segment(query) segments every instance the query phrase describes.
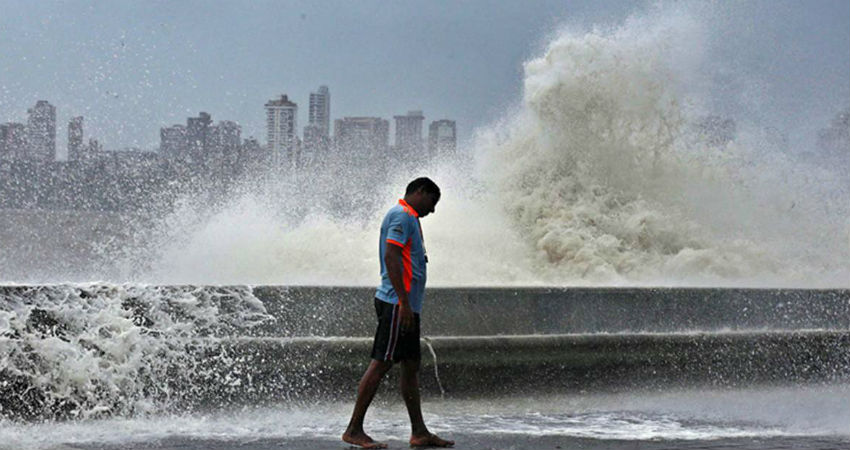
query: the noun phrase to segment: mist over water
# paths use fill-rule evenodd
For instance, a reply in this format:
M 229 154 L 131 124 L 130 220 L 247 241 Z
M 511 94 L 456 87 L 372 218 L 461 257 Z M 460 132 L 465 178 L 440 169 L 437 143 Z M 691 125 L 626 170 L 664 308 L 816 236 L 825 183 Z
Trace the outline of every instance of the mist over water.
M 378 281 L 376 254 L 378 229 L 384 211 L 402 196 L 405 184 L 415 176 L 430 175 L 445 193 L 434 215 L 422 220 L 431 262 L 429 281 L 432 285 L 718 285 L 827 287 L 846 286 L 850 275 L 850 194 L 847 168 L 825 168 L 808 164 L 772 145 L 756 123 L 740 119 L 735 140 L 719 145 L 697 132 L 695 125 L 713 99 L 705 99 L 712 28 L 691 11 L 674 9 L 636 15 L 616 26 L 588 31 L 564 28 L 554 36 L 540 56 L 525 62 L 522 101 L 460 149 L 461 155 L 413 167 L 337 158 L 305 175 L 273 176 L 251 182 L 241 193 L 212 207 L 190 198 L 162 221 L 137 253 L 126 275 L 130 280 L 168 283 L 331 284 L 373 285 Z
M 431 162 L 393 162 L 375 155 L 352 155 L 343 151 L 322 157 L 319 165 L 288 171 L 270 170 L 245 180 L 225 196 L 206 192 L 185 193 L 169 210 L 113 217 L 84 212 L 42 213 L 21 211 L 3 215 L 0 236 L 7 246 L 0 259 L 4 282 L 33 283 L 106 281 L 147 283 L 375 285 L 379 280 L 377 253 L 379 223 L 415 176 L 429 176 L 441 186 L 444 194 L 435 214 L 422 221 L 430 260 L 429 286 L 615 285 L 847 287 L 850 276 L 850 168 L 846 164 L 820 164 L 799 156 L 813 151 L 815 140 L 790 148 L 762 120 L 776 111 L 753 114 L 741 102 L 772 104 L 753 98 L 751 71 L 719 57 L 748 43 L 737 36 L 725 7 L 665 4 L 634 14 L 621 23 L 587 29 L 567 24 L 552 34 L 539 53 L 524 63 L 522 95 L 495 123 L 477 129 L 474 138 L 459 144 L 458 155 L 443 156 Z M 701 119 L 735 110 L 735 138 L 721 143 L 700 129 Z M 817 123 L 799 124 L 801 130 L 827 126 L 818 118 Z
M 740 284 L 811 283 L 813 276 L 828 284 L 830 275 L 847 272 L 847 189 L 842 179 L 822 177 L 815 184 L 800 175 L 808 170 L 776 154 L 779 149 L 753 149 L 746 133 L 723 148 L 712 146 L 693 131 L 700 99 L 688 96 L 688 86 L 705 63 L 695 59 L 706 52 L 701 47 L 706 29 L 690 15 L 674 12 L 632 18 L 619 28 L 587 33 L 562 32 L 548 47 L 544 55 L 525 64 L 524 102 L 518 115 L 508 123 L 508 137 L 495 140 L 489 161 L 490 180 L 511 217 L 536 252 L 539 268 L 550 283 L 584 280 L 591 283 Z M 828 198 L 838 190 L 840 198 Z

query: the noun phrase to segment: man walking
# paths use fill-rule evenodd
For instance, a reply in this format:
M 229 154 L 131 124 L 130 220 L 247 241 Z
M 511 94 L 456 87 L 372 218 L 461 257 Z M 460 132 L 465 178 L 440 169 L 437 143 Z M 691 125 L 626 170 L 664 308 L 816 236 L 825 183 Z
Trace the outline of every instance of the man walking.
M 366 412 L 376 392 L 382 378 L 389 370 L 394 362 L 400 362 L 402 366 L 400 387 L 408 412 L 412 428 L 410 446 L 428 446 L 449 447 L 454 445 L 453 441 L 444 440 L 429 432 L 422 418 L 418 376 L 420 364 L 420 316 L 424 296 L 427 257 L 424 245 L 424 239 L 419 219 L 433 212 L 440 197 L 439 187 L 429 178 L 416 178 L 407 186 L 404 198 L 388 211 L 382 223 L 379 244 L 382 282 L 375 295 L 375 307 L 378 318 L 378 324 L 371 355 L 372 360 L 359 384 L 357 398 L 351 420 L 342 438 L 345 442 L 367 448 L 388 448 L 385 443 L 376 442 L 363 431 L 363 423 Z

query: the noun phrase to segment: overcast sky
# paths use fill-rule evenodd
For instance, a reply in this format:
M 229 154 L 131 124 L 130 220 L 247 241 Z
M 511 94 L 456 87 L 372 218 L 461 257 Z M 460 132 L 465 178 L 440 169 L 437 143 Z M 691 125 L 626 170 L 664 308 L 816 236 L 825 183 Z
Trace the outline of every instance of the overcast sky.
M 64 155 L 66 144 L 65 124 L 71 116 L 84 115 L 86 138 L 96 137 L 109 149 L 128 147 L 158 148 L 160 126 L 185 122 L 186 117 L 206 110 L 217 120 L 233 120 L 243 125 L 243 137 L 254 136 L 265 141 L 263 103 L 284 93 L 299 104 L 299 131 L 306 123 L 309 93 L 323 83 L 330 87 L 333 119 L 345 116 L 391 116 L 415 109 L 423 110 L 427 121 L 445 118 L 457 120 L 461 139 L 504 114 L 506 107 L 519 101 L 522 85 L 522 62 L 541 52 L 558 27 L 587 28 L 615 24 L 649 6 L 645 2 L 609 1 L 132 1 L 62 1 L 0 0 L 0 122 L 26 121 L 26 109 L 42 98 L 58 106 L 58 147 Z M 753 83 L 718 96 L 759 96 L 759 102 L 742 99 L 717 101 L 719 111 L 732 116 L 745 113 L 776 127 L 805 121 L 820 124 L 850 102 L 850 1 L 823 1 L 719 2 L 713 8 L 723 13 L 713 16 L 718 57 Z

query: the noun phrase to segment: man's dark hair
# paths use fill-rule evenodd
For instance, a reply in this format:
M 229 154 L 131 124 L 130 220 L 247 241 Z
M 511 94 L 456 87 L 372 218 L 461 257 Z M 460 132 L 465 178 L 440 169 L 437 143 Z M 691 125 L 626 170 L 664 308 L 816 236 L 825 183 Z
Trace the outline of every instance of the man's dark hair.
M 440 200 L 441 193 L 439 187 L 430 179 L 426 177 L 422 177 L 415 179 L 409 183 L 406 189 L 405 195 L 411 194 L 421 189 L 430 194 L 434 194 L 436 196 L 436 200 Z

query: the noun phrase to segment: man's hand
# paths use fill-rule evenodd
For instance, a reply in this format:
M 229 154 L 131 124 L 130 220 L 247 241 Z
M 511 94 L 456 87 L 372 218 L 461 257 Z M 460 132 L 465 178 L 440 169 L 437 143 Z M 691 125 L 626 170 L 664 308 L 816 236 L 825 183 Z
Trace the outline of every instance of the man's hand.
M 407 331 L 413 329 L 415 323 L 414 314 L 412 310 L 407 302 L 399 302 L 400 325 L 403 331 Z
M 408 299 L 408 293 L 403 281 L 402 254 L 402 248 L 387 242 L 385 252 L 385 263 L 390 281 L 398 297 L 400 323 L 402 330 L 408 330 L 413 328 L 415 323 L 414 314 L 410 306 Z

